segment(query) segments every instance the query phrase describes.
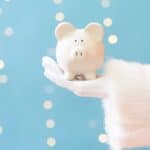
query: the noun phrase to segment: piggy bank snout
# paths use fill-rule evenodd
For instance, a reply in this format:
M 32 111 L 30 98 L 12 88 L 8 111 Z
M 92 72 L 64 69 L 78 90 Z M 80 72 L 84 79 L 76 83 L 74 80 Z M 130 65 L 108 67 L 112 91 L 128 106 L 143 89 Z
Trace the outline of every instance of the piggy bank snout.
M 86 51 L 82 48 L 75 48 L 72 52 L 72 57 L 75 58 L 82 58 L 86 56 L 87 55 L 87 51 Z

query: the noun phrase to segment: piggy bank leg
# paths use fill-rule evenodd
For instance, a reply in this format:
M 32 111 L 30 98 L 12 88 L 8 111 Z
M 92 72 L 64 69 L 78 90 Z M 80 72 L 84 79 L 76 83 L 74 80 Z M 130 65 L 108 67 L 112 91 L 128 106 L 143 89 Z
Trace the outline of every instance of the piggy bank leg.
M 93 73 L 88 73 L 84 74 L 86 80 L 91 80 L 96 79 L 96 73 L 95 72 Z
M 75 76 L 75 74 L 69 72 L 65 72 L 64 74 L 64 78 L 68 80 L 73 80 Z

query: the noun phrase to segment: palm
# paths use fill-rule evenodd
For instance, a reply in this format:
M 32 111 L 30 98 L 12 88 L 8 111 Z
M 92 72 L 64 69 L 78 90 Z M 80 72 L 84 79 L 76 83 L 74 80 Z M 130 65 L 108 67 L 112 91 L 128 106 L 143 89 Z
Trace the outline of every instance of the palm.
M 72 91 L 76 94 L 80 96 L 93 97 L 103 97 L 105 95 L 104 88 L 104 81 L 105 81 L 104 77 L 98 78 L 94 80 L 84 81 L 70 81 L 63 78 L 63 72 L 52 58 L 45 56 L 42 60 L 42 65 L 44 68 L 44 75 L 50 80 L 59 86 L 67 89 Z

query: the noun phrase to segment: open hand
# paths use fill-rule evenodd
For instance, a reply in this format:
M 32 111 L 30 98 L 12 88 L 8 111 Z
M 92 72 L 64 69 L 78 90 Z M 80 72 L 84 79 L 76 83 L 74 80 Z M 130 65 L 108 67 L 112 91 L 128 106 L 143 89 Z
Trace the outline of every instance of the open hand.
M 63 71 L 59 68 L 58 64 L 51 58 L 46 56 L 42 58 L 42 65 L 44 68 L 44 75 L 50 80 L 59 86 L 67 89 L 75 93 L 76 95 L 88 97 L 102 97 L 106 96 L 105 89 L 104 91 L 104 86 L 105 78 L 104 77 L 100 77 L 94 80 L 88 80 L 80 81 L 76 80 L 74 81 L 70 81 L 64 78 L 63 75 Z

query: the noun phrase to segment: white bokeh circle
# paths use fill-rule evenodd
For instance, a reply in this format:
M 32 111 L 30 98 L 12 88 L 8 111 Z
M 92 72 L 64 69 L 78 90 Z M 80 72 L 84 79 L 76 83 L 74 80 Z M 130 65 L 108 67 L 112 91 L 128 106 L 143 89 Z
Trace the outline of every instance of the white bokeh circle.
M 104 26 L 108 27 L 112 26 L 112 19 L 110 18 L 105 18 L 103 22 Z
M 3 14 L 3 10 L 4 9 L 0 8 L 0 16 Z
M 11 2 L 11 0 L 3 0 L 6 2 Z
M 108 138 L 106 134 L 100 134 L 98 138 L 98 141 L 101 143 L 106 143 L 108 140 Z
M 89 128 L 96 128 L 97 126 L 97 121 L 95 120 L 89 120 L 88 124 Z
M 46 122 L 46 127 L 49 128 L 54 128 L 55 126 L 55 121 L 51 119 L 48 119 Z
M 8 81 L 8 76 L 6 75 L 0 75 L 0 84 L 6 84 Z
M 55 18 L 56 16 L 56 21 L 63 21 L 65 17 L 63 12 L 57 12 Z
M 52 101 L 50 100 L 45 100 L 43 104 L 44 109 L 48 110 L 52 109 L 53 105 Z
M 46 86 L 45 88 L 45 92 L 48 94 L 52 94 L 55 90 L 55 87 L 53 86 Z
M 0 134 L 4 133 L 3 132 L 3 128 L 4 127 L 0 126 Z
M 110 35 L 108 38 L 108 42 L 111 44 L 116 44 L 118 42 L 118 38 L 117 35 L 113 34 L 114 35 Z
M 104 8 L 109 8 L 110 6 L 110 2 L 111 4 L 110 0 L 101 0 L 101 6 Z
M 56 139 L 52 137 L 49 137 L 47 140 L 47 145 L 50 147 L 54 147 L 56 144 Z
M 59 4 L 61 4 L 63 0 L 53 0 L 54 3 L 58 5 Z
M 4 61 L 0 59 L 0 70 L 3 69 L 4 69 L 5 65 Z
M 14 33 L 14 31 L 12 27 L 6 27 L 4 30 L 4 35 L 8 37 L 11 37 Z

